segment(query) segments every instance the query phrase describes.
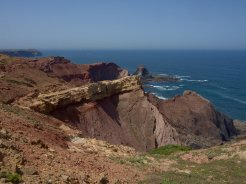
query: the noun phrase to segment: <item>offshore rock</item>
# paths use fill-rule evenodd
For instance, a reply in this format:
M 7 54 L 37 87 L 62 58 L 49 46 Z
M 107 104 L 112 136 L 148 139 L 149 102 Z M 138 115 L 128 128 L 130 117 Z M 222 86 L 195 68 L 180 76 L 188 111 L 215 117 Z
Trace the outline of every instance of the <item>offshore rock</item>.
M 139 66 L 135 72 L 134 71 L 133 75 L 137 75 L 143 78 L 150 77 L 151 76 L 148 70 L 147 71 L 147 67 L 146 69 L 142 64 L 141 66 Z
M 154 75 L 150 74 L 150 72 L 142 65 L 137 68 L 137 70 L 132 74 L 135 75 L 140 76 L 142 81 L 145 82 L 176 82 L 180 80 L 180 79 L 174 76 L 168 75 Z

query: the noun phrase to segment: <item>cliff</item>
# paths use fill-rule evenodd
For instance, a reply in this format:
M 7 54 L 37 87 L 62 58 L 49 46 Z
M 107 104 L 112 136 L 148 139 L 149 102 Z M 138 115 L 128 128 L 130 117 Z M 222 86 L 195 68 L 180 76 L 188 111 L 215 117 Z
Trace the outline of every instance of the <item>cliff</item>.
M 165 101 L 143 91 L 140 80 L 138 76 L 129 76 L 127 71 L 112 63 L 99 63 L 88 65 L 77 65 L 62 57 L 54 57 L 33 59 L 29 58 L 14 58 L 0 55 L 0 166 L 0 182 L 7 182 L 11 176 L 26 183 L 140 183 L 161 183 L 160 173 L 165 175 L 165 182 L 175 176 L 182 182 L 199 182 L 214 175 L 213 181 L 218 183 L 224 175 L 220 171 L 228 169 L 227 179 L 232 183 L 239 183 L 245 181 L 242 169 L 245 165 L 245 140 L 234 142 L 238 139 L 245 139 L 245 125 L 236 122 L 237 127 L 243 127 L 239 133 L 244 134 L 232 140 L 234 136 L 238 134 L 233 122 L 230 118 L 216 110 L 210 102 L 194 92 L 188 91 L 171 99 Z M 208 149 L 201 149 L 167 156 L 166 153 L 185 150 L 192 148 L 205 148 L 215 146 Z M 186 168 L 181 170 L 185 162 Z
M 178 144 L 187 145 L 196 148 L 213 146 L 229 139 L 237 133 L 231 119 L 220 113 L 205 99 L 193 92 L 187 92 L 182 96 L 178 96 L 170 100 L 166 101 L 161 100 L 149 94 L 145 94 L 142 89 L 139 77 L 135 76 L 129 76 L 127 71 L 112 63 L 98 63 L 90 65 L 77 65 L 62 57 L 50 57 L 48 58 L 31 59 L 17 58 L 5 58 L 1 60 L 1 66 L 0 70 L 2 75 L 0 82 L 1 86 L 0 91 L 0 99 L 2 102 L 17 106 L 31 109 L 38 112 L 47 114 L 79 130 L 83 136 L 105 140 L 111 143 L 127 145 L 141 151 L 146 151 L 169 144 Z
M 163 101 L 159 99 L 153 95 L 149 94 L 148 97 L 149 101 L 157 108 L 162 115 L 168 122 L 178 132 L 180 140 L 187 145 L 196 148 L 209 147 L 215 144 L 218 144 L 222 141 L 228 141 L 233 136 L 237 135 L 239 133 L 234 126 L 233 120 L 221 113 L 217 111 L 211 103 L 206 99 L 202 97 L 196 93 L 192 91 L 185 91 L 182 96 L 177 96 L 171 99 Z

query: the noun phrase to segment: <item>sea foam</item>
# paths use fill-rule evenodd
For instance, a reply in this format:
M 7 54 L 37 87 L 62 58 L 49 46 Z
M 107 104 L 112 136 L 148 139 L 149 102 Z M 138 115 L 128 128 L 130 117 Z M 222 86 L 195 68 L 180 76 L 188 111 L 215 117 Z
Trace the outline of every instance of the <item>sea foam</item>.
M 180 88 L 179 86 L 169 86 L 165 85 L 167 86 L 153 85 L 148 85 L 150 86 L 157 89 L 161 91 L 171 91 L 176 90 Z

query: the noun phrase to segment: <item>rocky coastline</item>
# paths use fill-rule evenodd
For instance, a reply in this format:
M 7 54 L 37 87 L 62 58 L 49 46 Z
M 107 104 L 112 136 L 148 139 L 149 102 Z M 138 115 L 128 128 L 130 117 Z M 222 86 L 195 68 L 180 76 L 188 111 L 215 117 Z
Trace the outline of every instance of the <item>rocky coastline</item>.
M 63 57 L 33 58 L 10 57 L 5 55 L 0 55 L 0 133 L 1 139 L 0 160 L 3 164 L 3 171 L 11 170 L 18 173 L 22 173 L 24 180 L 30 183 L 34 180 L 30 176 L 39 176 L 37 180 L 41 182 L 51 180 L 59 182 L 75 183 L 81 181 L 89 183 L 101 183 L 103 178 L 115 183 L 119 180 L 123 182 L 125 177 L 129 177 L 128 183 L 136 183 L 143 178 L 141 172 L 133 167 L 114 163 L 111 158 L 117 156 L 127 158 L 132 156 L 137 157 L 138 153 L 147 153 L 151 150 L 161 148 L 168 145 L 178 145 L 188 147 L 192 149 L 206 148 L 226 144 L 246 131 L 242 129 L 238 130 L 240 123 L 235 123 L 232 119 L 218 111 L 209 101 L 193 91 L 186 91 L 182 94 L 167 100 L 162 100 L 151 94 L 145 93 L 142 87 L 142 83 L 149 80 L 174 81 L 179 80 L 174 78 L 161 78 L 151 75 L 144 67 L 138 68 L 134 75 L 129 75 L 128 71 L 112 63 L 80 64 L 74 64 Z M 59 166 L 54 169 L 53 175 L 49 176 L 48 172 L 53 164 L 53 160 Z M 60 168 L 67 169 L 69 176 L 62 174 Z M 105 169 L 112 166 L 116 171 Z M 12 148 L 22 151 L 12 152 Z M 83 169 L 84 175 L 78 172 Z M 76 168 L 74 172 L 68 168 Z M 32 172 L 26 171 L 32 167 Z M 88 158 L 81 161 L 81 157 Z M 103 171 L 108 172 L 102 176 Z M 154 170 L 159 170 L 153 166 Z

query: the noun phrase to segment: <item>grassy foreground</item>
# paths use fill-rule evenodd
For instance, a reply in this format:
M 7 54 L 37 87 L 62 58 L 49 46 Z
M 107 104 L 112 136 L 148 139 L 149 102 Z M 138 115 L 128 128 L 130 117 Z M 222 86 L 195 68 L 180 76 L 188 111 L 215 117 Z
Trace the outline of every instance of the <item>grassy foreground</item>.
M 147 170 L 149 173 L 143 181 L 139 182 L 139 184 L 203 184 L 246 184 L 246 140 L 242 140 L 238 142 L 222 145 L 211 148 L 198 150 L 190 150 L 190 148 L 176 145 L 169 145 L 153 150 L 146 154 L 123 159 L 124 158 L 114 158 L 115 161 L 122 164 L 127 164 L 138 167 L 142 170 Z

